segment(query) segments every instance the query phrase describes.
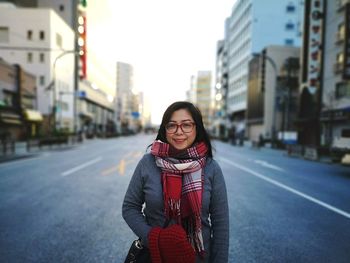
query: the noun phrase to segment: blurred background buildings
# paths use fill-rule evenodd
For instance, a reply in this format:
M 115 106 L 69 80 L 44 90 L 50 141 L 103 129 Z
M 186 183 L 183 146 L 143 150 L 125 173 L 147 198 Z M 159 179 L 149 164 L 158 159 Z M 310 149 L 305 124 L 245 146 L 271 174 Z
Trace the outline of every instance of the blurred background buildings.
M 233 5 L 230 16 L 223 20 L 224 38 L 217 41 L 216 50 L 215 73 L 201 68 L 189 78 L 187 100 L 194 102 L 202 112 L 205 125 L 213 137 L 234 143 L 242 143 L 246 140 L 283 148 L 287 145 L 306 145 L 329 150 L 344 144 L 349 148 L 350 126 L 350 52 L 350 2 L 345 0 L 270 0 L 266 1 L 250 0 L 236 0 Z M 151 126 L 149 113 L 145 110 L 144 94 L 136 91 L 133 83 L 134 73 L 133 65 L 127 62 L 115 61 L 115 69 L 110 73 L 99 59 L 98 53 L 89 47 L 89 9 L 86 1 L 19 0 L 15 1 L 0 1 L 0 130 L 1 136 L 22 140 L 32 137 L 45 136 L 59 132 L 82 133 L 90 138 L 97 136 L 109 136 L 134 133 Z

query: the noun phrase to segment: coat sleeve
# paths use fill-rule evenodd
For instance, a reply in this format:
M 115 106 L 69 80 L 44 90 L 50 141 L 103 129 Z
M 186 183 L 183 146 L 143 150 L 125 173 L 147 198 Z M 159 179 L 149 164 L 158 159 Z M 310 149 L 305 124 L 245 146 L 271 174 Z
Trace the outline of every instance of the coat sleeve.
M 127 190 L 124 199 L 122 209 L 122 215 L 124 219 L 134 233 L 141 239 L 143 244 L 148 247 L 148 235 L 152 227 L 148 225 L 142 212 L 143 205 L 145 200 L 143 188 L 144 184 L 144 179 L 142 174 L 143 168 L 143 159 L 141 159 L 136 168 L 131 179 Z
M 216 165 L 214 171 L 214 175 L 212 181 L 212 189 L 210 205 L 210 218 L 212 226 L 212 237 L 210 247 L 210 263 L 224 263 L 228 262 L 229 236 L 229 213 L 226 187 L 222 171 L 219 165 L 215 161 Z

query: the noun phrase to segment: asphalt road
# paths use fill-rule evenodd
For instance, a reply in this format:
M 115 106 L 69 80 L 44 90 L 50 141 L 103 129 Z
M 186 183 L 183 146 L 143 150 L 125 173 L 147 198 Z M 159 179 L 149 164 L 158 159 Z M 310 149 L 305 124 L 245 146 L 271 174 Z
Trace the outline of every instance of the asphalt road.
M 121 214 L 122 201 L 133 170 L 155 135 L 138 135 L 105 140 L 90 140 L 72 149 L 51 151 L 44 152 L 35 157 L 0 164 L 0 262 L 122 262 L 131 243 L 135 236 L 123 220 Z M 269 149 L 256 150 L 246 147 L 233 146 L 214 140 L 214 155 L 223 170 L 228 191 L 230 214 L 230 262 L 350 262 L 350 168 L 331 164 L 326 164 L 287 157 L 283 152 Z

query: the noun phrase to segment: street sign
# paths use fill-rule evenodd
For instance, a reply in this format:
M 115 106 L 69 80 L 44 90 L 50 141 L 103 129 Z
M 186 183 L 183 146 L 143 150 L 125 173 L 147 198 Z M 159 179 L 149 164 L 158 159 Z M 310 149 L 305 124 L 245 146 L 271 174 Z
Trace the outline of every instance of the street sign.
M 132 112 L 131 114 L 134 119 L 138 119 L 140 117 L 140 113 L 138 112 Z
M 77 93 L 77 97 L 80 98 L 86 98 L 86 94 L 87 96 L 86 91 L 78 90 Z

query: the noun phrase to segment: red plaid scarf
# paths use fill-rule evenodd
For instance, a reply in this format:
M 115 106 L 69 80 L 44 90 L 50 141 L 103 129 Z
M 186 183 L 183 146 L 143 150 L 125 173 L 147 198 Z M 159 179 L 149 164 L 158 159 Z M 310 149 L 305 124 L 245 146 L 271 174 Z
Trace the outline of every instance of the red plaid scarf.
M 155 141 L 152 145 L 151 152 L 155 157 L 157 166 L 161 169 L 165 214 L 167 218 L 175 219 L 177 223 L 183 226 L 187 233 L 190 242 L 197 252 L 201 254 L 204 252 L 204 248 L 201 227 L 201 218 L 202 196 L 204 177 L 203 168 L 206 162 L 207 152 L 207 147 L 204 142 L 198 143 L 188 149 L 182 150 L 177 150 L 169 144 L 159 141 Z

